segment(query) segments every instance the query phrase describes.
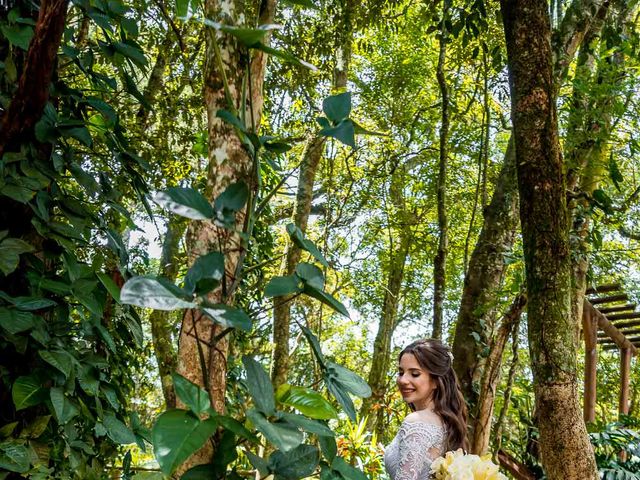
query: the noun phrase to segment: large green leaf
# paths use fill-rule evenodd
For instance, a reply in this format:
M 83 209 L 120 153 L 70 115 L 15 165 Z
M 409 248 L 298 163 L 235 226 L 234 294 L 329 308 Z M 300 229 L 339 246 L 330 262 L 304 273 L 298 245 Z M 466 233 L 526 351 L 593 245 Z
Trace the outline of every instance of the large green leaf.
M 319 436 L 318 441 L 322 452 L 325 458 L 331 463 L 337 454 L 337 445 L 335 437 Z
M 188 300 L 188 293 L 174 285 L 166 279 L 147 276 L 138 276 L 130 279 L 123 285 L 120 298 L 122 303 L 161 310 L 173 310 L 187 308 L 192 308 L 197 305 L 193 302 Z
M 325 374 L 325 383 L 329 392 L 334 396 L 352 422 L 356 422 L 356 414 L 354 405 L 349 395 L 339 382 L 337 382 L 333 376 L 329 374 Z
M 0 326 L 9 333 L 14 335 L 31 329 L 35 327 L 35 319 L 34 315 L 28 312 L 5 308 L 0 308 Z
M 103 419 L 103 423 L 106 429 L 108 437 L 116 443 L 124 445 L 136 443 L 136 438 L 133 432 L 120 420 L 112 414 L 106 414 Z
M 30 469 L 30 453 L 28 448 L 24 445 L 12 440 L 11 440 L 0 443 L 0 471 L 5 470 L 10 472 L 25 473 Z
M 295 408 L 305 415 L 311 418 L 326 420 L 333 418 L 337 418 L 337 412 L 328 400 L 323 397 L 320 393 L 308 388 L 295 386 L 291 386 L 284 391 L 283 395 L 278 399 L 281 403 Z
M 12 44 L 26 51 L 28 50 L 30 42 L 34 32 L 33 27 L 18 24 L 10 25 L 5 24 L 1 27 L 2 33 L 7 40 Z
M 302 292 L 304 285 L 300 278 L 296 275 L 290 275 L 292 276 L 273 277 L 266 286 L 264 293 L 266 297 L 282 296 Z
M 12 387 L 12 397 L 16 410 L 21 410 L 41 403 L 45 401 L 47 397 L 47 391 L 42 387 L 39 379 L 32 375 L 27 376 L 21 376 L 16 379 Z
M 203 220 L 211 218 L 215 215 L 213 208 L 208 200 L 198 192 L 190 188 L 172 187 L 163 192 L 158 193 L 152 198 L 156 203 L 174 213 L 184 217 L 196 220 Z
M 316 266 L 312 264 L 301 262 L 296 267 L 295 273 L 303 280 L 305 284 L 310 286 L 321 291 L 324 287 L 324 277 L 322 271 Z
M 270 473 L 269 470 L 267 461 L 260 457 L 254 454 L 248 450 L 245 450 L 245 453 L 251 464 L 260 474 L 261 477 L 266 477 Z
M 121 303 L 120 294 L 120 289 L 111 277 L 107 274 L 103 272 L 97 272 L 96 274 L 98 278 L 109 293 L 115 301 L 119 304 Z
M 215 304 L 201 307 L 202 311 L 215 322 L 226 328 L 235 328 L 249 332 L 252 328 L 252 323 L 250 318 L 243 310 L 223 304 Z
M 72 371 L 74 366 L 75 360 L 73 356 L 63 350 L 51 351 L 42 350 L 38 352 L 41 358 L 64 374 L 65 378 L 68 378 Z
M 202 23 L 216 30 L 225 32 L 237 38 L 241 43 L 247 47 L 253 47 L 265 38 L 265 37 L 269 31 L 281 28 L 281 25 L 271 24 L 264 24 L 255 29 L 226 25 L 206 19 Z
M 287 452 L 276 451 L 272 453 L 269 459 L 269 467 L 275 474 L 277 479 L 290 480 L 298 480 L 310 476 L 315 470 L 318 464 L 319 458 L 319 452 L 316 446 L 302 444 Z
M 328 267 L 329 265 L 327 261 L 315 244 L 309 240 L 305 238 L 303 232 L 295 224 L 291 223 L 286 226 L 286 229 L 293 243 L 303 250 L 307 251 L 323 265 L 323 266 Z
M 341 384 L 344 389 L 353 394 L 362 398 L 368 398 L 371 394 L 371 389 L 368 383 L 361 377 L 345 367 L 329 361 L 327 364 L 327 369 L 330 375 L 331 375 Z
M 310 284 L 306 283 L 304 287 L 304 293 L 316 299 L 329 306 L 335 310 L 348 318 L 349 318 L 349 314 L 345 306 L 333 296 L 320 289 L 316 288 Z
M 321 349 L 318 339 L 311 330 L 304 326 L 302 326 L 301 329 L 312 349 L 317 360 L 322 368 L 325 368 L 326 361 Z
M 319 134 L 323 136 L 334 138 L 347 145 L 355 149 L 355 128 L 353 122 L 349 119 L 343 120 L 335 126 L 327 127 L 321 129 Z
M 242 360 L 247 376 L 247 387 L 257 409 L 258 410 L 268 416 L 274 415 L 275 409 L 274 390 L 270 378 L 260 363 L 248 356 L 243 356 Z
M 200 294 L 204 294 L 210 292 L 218 286 L 224 275 L 224 264 L 225 266 L 224 256 L 219 252 L 211 252 L 196 259 L 185 277 L 184 286 L 186 290 Z
M 78 408 L 68 399 L 66 397 L 62 388 L 60 387 L 54 387 L 50 389 L 50 398 L 54 411 L 54 412 L 59 424 L 63 425 L 69 422 L 74 417 L 79 414 Z
M 271 422 L 261 413 L 254 409 L 251 409 L 246 412 L 247 417 L 264 436 L 274 445 L 281 450 L 288 451 L 302 443 L 303 439 L 303 435 L 296 426 L 283 421 L 275 422 Z
M 328 119 L 335 125 L 348 118 L 351 111 L 351 92 L 345 92 L 327 97 L 323 101 L 323 111 Z
M 5 238 L 0 243 L 0 270 L 4 275 L 8 275 L 16 269 L 19 261 L 20 254 L 33 251 L 34 249 L 32 245 L 22 240 L 15 238 Z
M 310 419 L 298 414 L 282 412 L 278 412 L 278 417 L 300 428 L 307 433 L 312 433 L 321 436 L 335 436 L 334 432 L 324 424 L 316 420 Z
M 333 460 L 331 465 L 332 469 L 337 471 L 347 480 L 368 480 L 368 478 L 363 472 L 356 468 L 350 465 L 340 456 L 336 456 Z
M 177 397 L 197 415 L 199 415 L 208 410 L 211 405 L 209 394 L 204 389 L 177 373 L 173 373 L 172 376 Z
M 320 8 L 316 5 L 310 0 L 284 0 L 284 3 L 292 5 L 302 6 L 308 8 L 316 9 Z
M 236 213 L 242 209 L 248 200 L 249 192 L 247 185 L 243 182 L 238 182 L 229 185 L 216 199 L 214 203 L 215 219 L 220 225 L 230 228 L 235 225 L 235 221 Z
M 255 443 L 258 443 L 258 439 L 254 433 L 247 429 L 244 425 L 234 418 L 229 416 L 219 415 L 214 411 L 210 408 L 209 412 L 211 416 L 215 418 L 216 422 L 222 426 L 226 429 L 241 437 L 249 440 Z
M 172 409 L 162 413 L 152 428 L 152 441 L 156 458 L 164 474 L 169 475 L 190 456 L 202 447 L 209 438 L 215 431 L 217 427 L 216 421 L 211 418 L 202 420 L 188 410 Z

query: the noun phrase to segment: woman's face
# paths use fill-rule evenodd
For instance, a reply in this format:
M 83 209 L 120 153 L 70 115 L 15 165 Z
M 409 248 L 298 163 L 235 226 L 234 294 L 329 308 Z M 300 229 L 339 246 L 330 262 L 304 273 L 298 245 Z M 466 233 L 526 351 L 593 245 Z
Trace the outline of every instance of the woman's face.
M 412 403 L 417 410 L 421 410 L 427 408 L 434 385 L 433 379 L 429 373 L 421 367 L 416 358 L 412 353 L 406 353 L 401 356 L 398 367 L 397 384 L 404 401 L 408 403 Z

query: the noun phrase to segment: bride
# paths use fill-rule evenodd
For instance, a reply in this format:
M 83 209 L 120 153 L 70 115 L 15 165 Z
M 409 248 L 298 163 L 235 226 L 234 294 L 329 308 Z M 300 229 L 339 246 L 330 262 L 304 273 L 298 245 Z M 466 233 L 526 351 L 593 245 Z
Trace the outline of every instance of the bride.
M 429 339 L 413 342 L 402 350 L 399 356 L 397 385 L 403 398 L 413 410 L 404 420 L 395 438 L 385 449 L 384 459 L 385 467 L 392 480 L 425 480 L 429 478 L 431 462 L 448 451 L 466 447 L 466 406 L 452 365 L 453 357 L 448 348 L 440 340 Z

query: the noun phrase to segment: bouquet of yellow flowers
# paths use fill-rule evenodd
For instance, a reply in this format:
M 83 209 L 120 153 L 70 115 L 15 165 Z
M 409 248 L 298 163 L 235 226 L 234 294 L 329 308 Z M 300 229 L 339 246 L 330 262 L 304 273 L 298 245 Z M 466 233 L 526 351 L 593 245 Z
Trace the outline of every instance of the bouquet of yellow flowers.
M 447 452 L 445 456 L 437 458 L 431 465 L 431 475 L 433 479 L 438 480 L 507 480 L 507 477 L 499 472 L 499 467 L 491 461 L 491 455 L 489 454 L 482 456 L 464 453 L 462 449 L 454 451 Z

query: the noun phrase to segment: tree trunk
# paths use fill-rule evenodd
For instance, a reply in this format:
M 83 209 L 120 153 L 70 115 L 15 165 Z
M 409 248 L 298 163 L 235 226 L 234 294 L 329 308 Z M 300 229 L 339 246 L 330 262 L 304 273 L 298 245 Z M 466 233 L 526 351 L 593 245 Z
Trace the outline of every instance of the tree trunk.
M 371 368 L 369 373 L 368 380 L 372 393 L 370 397 L 364 399 L 360 413 L 361 418 L 367 417 L 367 429 L 382 435 L 385 427 L 383 420 L 387 379 L 391 358 L 391 340 L 397 324 L 397 317 L 406 261 L 409 255 L 409 250 L 412 236 L 405 221 L 396 227 L 390 227 L 389 251 L 389 262 L 387 278 L 385 286 L 382 310 L 374 345 Z M 406 218 L 403 193 L 404 181 L 403 168 L 399 167 L 392 176 L 389 190 L 389 196 L 394 207 L 394 216 L 398 219 Z M 398 244 L 393 243 L 397 236 Z M 389 218 L 390 224 L 394 220 Z
M 448 36 L 447 25 L 451 0 L 443 0 L 443 10 L 439 43 L 439 55 L 436 74 L 441 96 L 441 122 L 439 152 L 439 166 L 436 184 L 437 194 L 437 210 L 439 231 L 437 252 L 434 261 L 434 312 L 432 338 L 442 339 L 444 300 L 446 291 L 446 263 L 448 247 L 448 221 L 446 207 L 446 191 L 448 160 L 448 142 L 450 121 L 449 116 L 449 94 L 445 76 L 446 46 Z
M 240 181 L 245 182 L 253 195 L 257 186 L 253 159 L 243 147 L 232 126 L 216 116 L 217 110 L 230 108 L 225 97 L 225 80 L 228 86 L 228 93 L 235 109 L 246 112 L 252 126 L 259 125 L 262 105 L 262 86 L 266 59 L 261 51 L 252 53 L 251 65 L 247 65 L 241 48 L 231 35 L 218 34 L 214 29 L 207 29 L 207 53 L 205 69 L 204 95 L 208 118 L 209 150 L 206 195 L 213 200 L 231 184 Z M 223 329 L 194 310 L 187 310 L 182 323 L 179 342 L 178 372 L 193 382 L 207 388 L 210 394 L 212 405 L 216 411 L 223 412 L 225 408 L 228 336 L 221 334 Z M 246 209 L 237 214 L 235 230 L 223 229 L 208 221 L 193 222 L 188 226 L 187 243 L 190 264 L 199 256 L 215 250 L 223 252 L 225 258 L 225 269 L 224 284 L 227 288 L 234 283 L 238 263 L 246 247 L 239 233 L 244 229 Z M 227 24 L 238 25 L 238 18 L 245 18 L 244 3 L 237 1 L 226 4 L 223 13 L 222 4 L 215 0 L 205 0 L 206 17 Z M 182 472 L 196 465 L 211 462 L 214 447 L 210 441 L 203 448 L 187 460 L 181 468 Z M 275 0 L 266 0 L 261 3 L 259 24 L 272 23 L 275 6 Z M 241 105 L 243 78 L 248 66 L 251 72 L 249 105 Z M 234 299 L 226 293 L 225 288 L 220 288 L 211 293 L 209 301 L 231 303 Z M 207 371 L 203 372 L 201 364 L 205 366 Z
M 500 381 L 500 375 L 504 350 L 508 340 L 513 330 L 517 330 L 521 314 L 526 304 L 527 299 L 525 294 L 519 294 L 503 317 L 499 328 L 490 347 L 490 351 L 483 374 L 477 407 L 475 428 L 469 452 L 481 455 L 487 452 L 489 445 L 496 389 Z
M 469 263 L 469 267 L 465 277 L 461 302 L 452 348 L 454 356 L 454 368 L 461 383 L 463 393 L 472 413 L 476 403 L 484 362 L 481 354 L 488 344 L 493 327 L 494 310 L 499 298 L 499 289 L 505 266 L 505 257 L 512 249 L 518 222 L 517 208 L 518 200 L 515 165 L 515 152 L 512 138 L 508 144 L 503 163 L 491 201 L 485 211 L 483 225 Z M 554 84 L 559 84 L 565 76 L 568 66 L 604 0 L 574 0 L 568 9 L 562 22 L 553 39 L 553 49 L 555 57 Z M 469 423 L 473 430 L 474 421 L 471 416 Z
M 565 181 L 559 144 L 548 4 L 542 0 L 500 0 L 507 48 L 520 201 L 520 211 L 527 282 L 529 341 L 539 428 L 541 457 L 547 476 L 550 480 L 597 479 L 598 475 L 593 452 L 582 416 L 578 395 L 577 360 L 576 356 L 578 339 L 571 315 L 571 262 L 569 246 L 569 217 L 566 204 Z
M 176 396 L 171 375 L 176 371 L 177 363 L 177 356 L 172 337 L 172 312 L 154 310 L 150 316 L 151 329 L 154 348 L 163 394 L 167 408 L 176 408 Z M 160 262 L 159 275 L 170 280 L 175 281 L 180 266 L 179 251 L 179 243 L 183 236 L 187 223 L 180 217 L 172 217 L 168 224 L 163 244 Z
M 294 223 L 305 234 L 311 209 L 316 172 L 323 153 L 327 137 L 316 135 L 309 139 L 303 154 L 303 158 L 300 169 L 294 216 Z M 289 367 L 289 354 L 290 324 L 292 296 L 274 297 L 274 315 L 273 332 L 274 348 L 272 358 L 272 370 L 271 374 L 273 383 L 276 388 L 285 383 Z M 334 71 L 334 90 L 341 91 L 346 89 L 348 72 L 351 56 L 352 32 L 351 18 L 353 5 L 351 0 L 346 0 L 338 22 L 340 31 L 338 36 L 338 41 Z M 301 256 L 301 251 L 298 246 L 289 242 L 287 248 L 282 275 L 289 275 L 293 274 Z

